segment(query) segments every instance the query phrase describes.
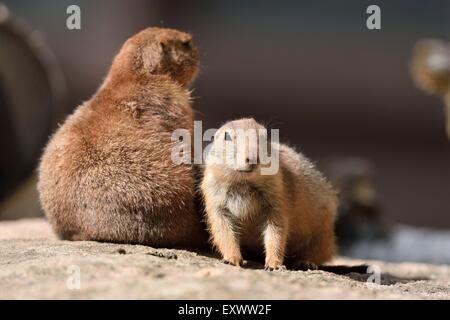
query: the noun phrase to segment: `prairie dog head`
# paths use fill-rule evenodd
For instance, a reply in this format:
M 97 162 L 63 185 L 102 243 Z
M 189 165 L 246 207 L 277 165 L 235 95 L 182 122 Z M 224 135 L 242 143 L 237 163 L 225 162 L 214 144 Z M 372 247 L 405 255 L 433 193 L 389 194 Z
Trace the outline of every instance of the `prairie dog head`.
M 175 81 L 185 87 L 190 85 L 197 75 L 198 69 L 198 52 L 193 43 L 192 35 L 172 29 L 156 28 L 147 28 L 127 40 L 113 62 L 111 71 L 113 75 L 117 75 L 131 73 L 139 78 L 145 78 L 150 75 L 167 75 Z
M 272 154 L 275 154 L 273 146 L 269 137 L 267 129 L 252 118 L 245 118 L 240 120 L 230 121 L 217 130 L 214 136 L 214 141 L 211 146 L 208 156 L 206 158 L 206 165 L 219 165 L 221 169 L 227 173 L 234 173 L 249 176 L 256 174 L 264 173 L 261 169 L 266 169 L 272 166 Z

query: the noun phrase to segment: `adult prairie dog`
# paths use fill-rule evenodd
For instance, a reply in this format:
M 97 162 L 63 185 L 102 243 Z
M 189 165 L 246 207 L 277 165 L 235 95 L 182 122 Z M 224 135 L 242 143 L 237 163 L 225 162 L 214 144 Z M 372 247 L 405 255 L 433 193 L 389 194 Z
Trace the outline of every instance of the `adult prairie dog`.
M 189 34 L 170 29 L 148 28 L 128 39 L 115 58 L 103 84 L 90 100 L 78 107 L 52 137 L 45 150 L 40 163 L 38 187 L 42 206 L 55 231 L 61 238 L 71 240 L 91 240 L 143 244 L 161 247 L 180 246 L 184 247 L 201 246 L 208 238 L 202 226 L 194 202 L 193 167 L 188 165 L 172 163 L 171 155 L 172 149 L 178 141 L 172 141 L 171 134 L 176 129 L 193 129 L 193 113 L 191 107 L 189 87 L 197 74 L 198 66 L 198 53 Z
M 447 138 L 450 140 L 450 43 L 433 39 L 426 39 L 418 42 L 414 49 L 411 66 L 412 76 L 418 86 L 428 92 L 440 95 L 444 98 L 446 117 Z
M 221 254 L 225 262 L 237 266 L 241 265 L 245 254 L 257 256 L 265 251 L 265 267 L 270 270 L 284 268 L 285 262 L 303 269 L 313 268 L 331 259 L 335 251 L 334 225 L 337 206 L 336 193 L 328 182 L 309 160 L 286 145 L 268 141 L 267 130 L 253 119 L 242 119 L 226 123 L 216 133 L 207 158 L 201 188 L 204 199 L 207 220 L 212 242 Z M 272 174 L 262 174 L 262 169 L 279 159 L 279 170 Z M 260 149 L 262 143 L 266 143 L 271 151 L 265 162 L 255 148 Z M 242 131 L 255 133 L 249 134 L 242 139 Z

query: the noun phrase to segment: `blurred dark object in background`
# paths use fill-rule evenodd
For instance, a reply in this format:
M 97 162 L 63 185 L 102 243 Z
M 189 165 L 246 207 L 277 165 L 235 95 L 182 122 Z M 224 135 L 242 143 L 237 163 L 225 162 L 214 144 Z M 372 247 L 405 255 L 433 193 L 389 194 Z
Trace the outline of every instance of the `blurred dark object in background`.
M 340 203 L 338 211 L 338 216 L 336 224 L 336 235 L 340 249 L 345 251 L 349 246 L 358 241 L 379 239 L 387 235 L 388 228 L 382 217 L 379 201 L 374 180 L 375 174 L 373 163 L 366 159 L 354 157 L 348 157 L 329 160 L 324 167 L 325 172 L 336 189 L 339 193 L 339 199 Z
M 333 184 L 339 192 L 340 205 L 336 225 L 336 235 L 340 254 L 355 258 L 380 260 L 396 262 L 409 261 L 434 263 L 439 264 L 450 264 L 450 232 L 400 225 L 388 220 L 384 216 L 377 195 L 377 190 L 374 179 L 376 173 L 373 163 L 366 159 L 353 157 L 330 159 L 325 167 L 325 171 Z
M 52 131 L 57 118 L 68 111 L 64 109 L 64 96 L 65 90 L 63 78 L 50 50 L 39 33 L 27 27 L 23 22 L 14 20 L 10 17 L 6 7 L 0 4 L 0 142 L 0 202 L 7 196 L 11 197 L 16 191 L 20 183 L 27 179 L 32 174 L 43 147 Z M 35 203 L 30 207 L 23 207 L 22 216 L 30 216 L 28 210 L 34 210 L 33 215 L 38 215 L 35 196 L 31 199 L 17 199 L 19 203 Z M 0 208 L 0 218 L 5 218 L 4 209 L 6 205 L 9 211 L 13 210 L 10 206 L 3 204 Z M 32 185 L 26 184 L 28 186 L 26 194 L 31 195 L 35 193 Z

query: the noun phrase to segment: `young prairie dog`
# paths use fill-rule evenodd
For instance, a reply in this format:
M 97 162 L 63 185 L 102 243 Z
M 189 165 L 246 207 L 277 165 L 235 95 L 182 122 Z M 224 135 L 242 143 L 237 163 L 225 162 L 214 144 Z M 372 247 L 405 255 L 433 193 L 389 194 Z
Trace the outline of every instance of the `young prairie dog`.
M 191 35 L 171 29 L 148 28 L 128 39 L 115 58 L 103 84 L 90 100 L 79 106 L 51 138 L 40 161 L 38 189 L 42 206 L 53 228 L 62 239 L 73 240 L 91 240 L 171 247 L 175 246 L 192 247 L 202 246 L 207 239 L 207 234 L 200 222 L 194 202 L 193 166 L 173 163 L 170 152 L 177 142 L 171 140 L 171 134 L 176 129 L 193 130 L 193 112 L 191 107 L 189 87 L 197 74 L 198 66 L 198 52 L 193 44 Z
M 314 269 L 319 265 L 331 259 L 335 251 L 334 225 L 337 206 L 336 193 L 328 182 L 309 160 L 286 145 L 268 141 L 266 129 L 253 119 L 242 119 L 226 123 L 216 133 L 207 158 L 201 188 L 205 203 L 206 217 L 212 241 L 227 263 L 238 266 L 242 265 L 244 254 L 258 256 L 265 251 L 265 268 L 269 270 L 284 268 L 285 262 L 294 268 L 303 269 Z M 269 162 L 262 163 L 261 155 L 254 149 L 259 147 L 266 142 L 272 151 Z M 263 174 L 261 170 L 279 159 L 279 169 L 273 174 Z M 239 133 L 248 129 L 256 134 L 239 139 Z

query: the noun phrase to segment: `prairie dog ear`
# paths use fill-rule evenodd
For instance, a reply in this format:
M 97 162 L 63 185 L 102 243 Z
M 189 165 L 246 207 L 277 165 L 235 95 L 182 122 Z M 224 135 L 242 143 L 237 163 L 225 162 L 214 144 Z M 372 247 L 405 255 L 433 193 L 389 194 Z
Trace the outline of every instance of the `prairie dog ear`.
M 159 66 L 160 66 L 162 58 L 163 50 L 161 45 L 157 43 L 153 43 L 145 46 L 142 51 L 142 55 L 143 65 L 145 70 L 150 73 L 154 73 L 157 72 Z
M 430 39 L 425 39 L 418 42 L 413 51 L 411 66 L 411 70 L 412 76 L 417 85 L 424 90 L 433 93 L 444 95 L 450 90 L 450 43 L 438 40 Z

